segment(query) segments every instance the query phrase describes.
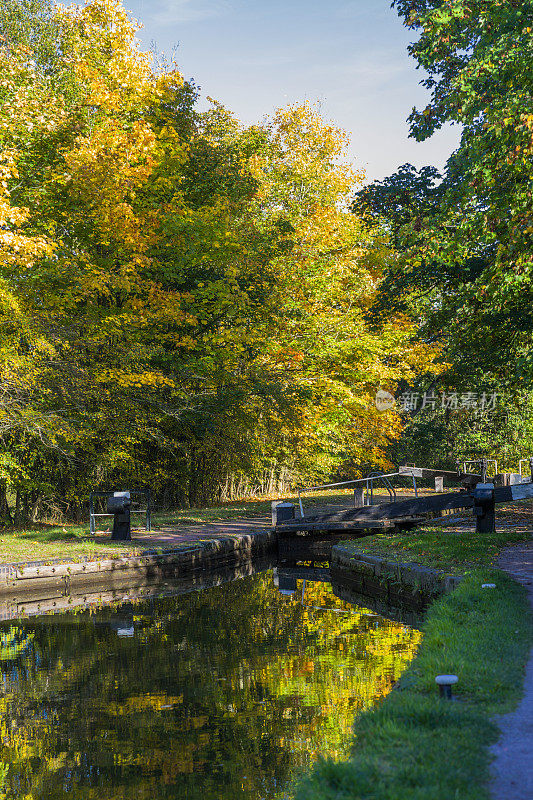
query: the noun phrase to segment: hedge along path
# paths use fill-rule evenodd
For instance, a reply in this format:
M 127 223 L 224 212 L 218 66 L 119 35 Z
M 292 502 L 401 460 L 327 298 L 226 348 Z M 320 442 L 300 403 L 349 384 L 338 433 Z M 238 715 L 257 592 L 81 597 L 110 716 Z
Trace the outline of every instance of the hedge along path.
M 495 721 L 503 734 L 492 750 L 495 756 L 493 767 L 494 776 L 491 785 L 491 792 L 494 800 L 530 800 L 533 796 L 533 648 L 526 668 L 525 691 L 522 701 L 516 710 Z M 533 610 L 533 540 L 525 544 L 508 548 L 502 552 L 498 560 L 498 566 L 514 579 L 527 588 L 530 604 Z

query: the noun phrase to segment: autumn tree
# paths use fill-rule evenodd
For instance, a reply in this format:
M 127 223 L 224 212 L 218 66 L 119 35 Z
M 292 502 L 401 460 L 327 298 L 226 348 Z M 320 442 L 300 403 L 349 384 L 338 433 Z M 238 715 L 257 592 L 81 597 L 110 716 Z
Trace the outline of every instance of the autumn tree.
M 410 378 L 431 359 L 427 347 L 413 345 L 411 338 L 412 329 L 407 317 L 394 313 L 379 333 L 373 332 L 366 322 L 365 315 L 375 296 L 385 267 L 391 257 L 388 242 L 380 229 L 349 213 L 350 192 L 364 177 L 353 170 L 346 158 L 347 134 L 322 120 L 316 110 L 307 104 L 280 111 L 273 120 L 270 159 L 263 168 L 268 193 L 263 200 L 274 223 L 287 231 L 290 246 L 276 261 L 282 316 L 281 320 L 282 346 L 273 354 L 287 376 L 292 376 L 309 400 L 301 413 L 302 419 L 308 419 L 306 451 L 322 459 L 325 475 L 342 459 L 357 465 L 383 463 L 383 451 L 389 438 L 399 434 L 399 419 L 393 415 L 383 416 L 377 411 L 374 401 L 376 390 L 380 385 L 393 389 L 400 378 Z
M 43 501 L 81 514 L 80 500 L 92 486 L 149 483 L 164 502 L 200 504 L 227 490 L 236 475 L 252 484 L 321 476 L 343 464 L 356 471 L 363 462 L 384 463 L 384 446 L 401 428 L 397 415 L 380 416 L 373 401 L 376 389 L 416 375 L 431 356 L 430 348 L 412 343 L 412 324 L 405 314 L 395 312 L 380 333 L 373 332 L 365 320 L 391 256 L 388 240 L 376 225 L 349 212 L 348 199 L 360 178 L 345 161 L 345 136 L 307 104 L 280 111 L 269 124 L 244 128 L 219 102 L 203 113 L 196 111 L 197 92 L 173 64 L 158 70 L 136 41 L 137 24 L 115 0 L 91 0 L 83 6 L 64 7 L 34 0 L 10 1 L 0 15 L 3 101 L 0 113 L 4 175 L 0 245 L 5 253 L 1 269 L 5 314 L 4 378 L 12 368 L 24 411 L 12 417 L 4 409 L 5 482 L 16 492 L 19 515 L 37 514 Z

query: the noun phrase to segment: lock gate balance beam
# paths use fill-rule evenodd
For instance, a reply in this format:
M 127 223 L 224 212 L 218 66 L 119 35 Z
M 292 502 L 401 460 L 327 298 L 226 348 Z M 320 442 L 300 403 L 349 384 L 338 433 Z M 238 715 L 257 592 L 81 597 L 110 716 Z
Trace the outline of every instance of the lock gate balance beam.
M 533 497 L 533 483 L 529 482 L 510 486 L 491 488 L 492 498 L 476 498 L 474 492 L 457 492 L 414 498 L 404 501 L 361 507 L 337 512 L 287 520 L 274 525 L 274 529 L 281 534 L 289 534 L 298 532 L 359 531 L 368 530 L 381 531 L 396 526 L 414 527 L 424 523 L 431 515 L 439 515 L 445 511 L 461 510 L 490 505 L 492 499 L 494 503 L 507 503 Z M 484 514 L 478 514 L 478 520 Z

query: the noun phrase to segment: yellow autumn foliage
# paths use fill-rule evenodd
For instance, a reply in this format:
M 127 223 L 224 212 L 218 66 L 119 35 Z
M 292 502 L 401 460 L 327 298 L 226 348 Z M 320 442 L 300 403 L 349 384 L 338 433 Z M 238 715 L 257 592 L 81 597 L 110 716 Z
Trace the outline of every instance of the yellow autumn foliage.
M 347 137 L 307 102 L 280 110 L 267 124 L 245 128 L 217 101 L 203 114 L 195 110 L 196 91 L 173 63 L 161 70 L 135 39 L 139 26 L 118 0 L 90 0 L 83 5 L 49 6 L 49 22 L 56 34 L 52 62 L 44 64 L 23 44 L 0 41 L 0 145 L 0 287 L 2 315 L 18 322 L 5 328 L 3 364 L 18 375 L 10 395 L 25 412 L 17 422 L 6 406 L 5 445 L 13 464 L 2 473 L 3 482 L 28 497 L 55 494 L 76 508 L 90 487 L 105 483 L 151 484 L 155 492 L 197 503 L 211 499 L 233 474 L 291 476 L 293 480 L 326 476 L 337 467 L 354 472 L 361 464 L 386 465 L 386 446 L 402 430 L 398 415 L 376 411 L 375 392 L 426 371 L 432 349 L 411 342 L 411 324 L 399 315 L 387 320 L 379 336 L 367 324 L 365 314 L 375 296 L 384 268 L 393 256 L 384 235 L 348 210 L 351 194 L 364 178 L 346 159 Z

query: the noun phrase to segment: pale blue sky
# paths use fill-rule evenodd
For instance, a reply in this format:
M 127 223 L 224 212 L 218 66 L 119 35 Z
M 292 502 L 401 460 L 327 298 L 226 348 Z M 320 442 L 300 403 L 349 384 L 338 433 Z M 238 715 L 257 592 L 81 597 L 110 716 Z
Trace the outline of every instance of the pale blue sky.
M 158 0 L 125 0 L 125 5 L 144 26 L 138 35 L 147 47 L 154 40 L 159 51 L 169 55 L 177 44 L 176 59 L 186 78 L 193 78 L 201 89 L 202 96 L 212 96 L 230 109 L 246 124 L 258 122 L 277 108 L 301 100 L 319 101 L 323 115 L 349 132 L 352 139 L 350 154 L 357 166 L 366 168 L 368 179 L 380 178 L 393 172 L 399 165 L 408 161 L 418 166 L 431 163 L 441 168 L 458 142 L 458 128 L 448 128 L 421 145 L 409 138 L 406 119 L 413 105 L 424 107 L 428 93 L 418 84 L 422 75 L 405 51 L 412 34 L 406 30 L 387 0 L 331 0 L 324 2 L 297 0 Z

